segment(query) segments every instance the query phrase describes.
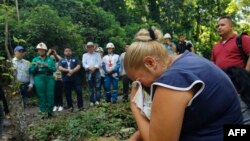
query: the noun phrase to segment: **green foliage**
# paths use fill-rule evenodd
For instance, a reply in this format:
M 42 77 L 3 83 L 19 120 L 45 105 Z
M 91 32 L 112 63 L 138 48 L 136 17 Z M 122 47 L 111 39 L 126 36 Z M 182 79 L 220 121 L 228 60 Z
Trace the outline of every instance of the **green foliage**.
M 46 43 L 48 47 L 58 48 L 60 51 L 64 47 L 68 46 L 72 46 L 74 48 L 80 47 L 82 42 L 82 39 L 78 31 L 78 25 L 72 23 L 70 17 L 59 17 L 58 12 L 47 5 L 42 5 L 35 8 L 31 11 L 30 11 L 29 15 L 26 20 L 21 22 L 17 27 L 17 33 L 24 35 L 25 39 L 30 43 L 34 43 L 33 44 L 29 46 L 35 46 L 40 42 L 44 42 Z
M 15 95 L 18 94 L 20 84 L 19 82 L 15 82 L 15 77 L 13 71 L 14 73 L 15 69 L 12 65 L 12 62 L 10 60 L 6 60 L 5 57 L 0 56 L 0 81 L 1 79 L 0 85 L 5 89 L 9 89 L 11 90 L 11 94 L 12 94 L 10 97 Z
M 135 128 L 135 123 L 130 112 L 129 103 L 120 103 L 115 105 L 107 103 L 103 103 L 98 107 L 94 107 L 82 112 L 72 113 L 52 119 L 48 120 L 44 120 L 39 122 L 35 122 L 28 128 L 28 133 L 30 140 L 51 140 L 55 139 L 70 140 L 81 140 L 92 137 L 96 137 L 103 136 L 107 137 L 114 136 L 120 139 L 125 139 L 129 137 L 132 133 L 126 134 L 122 134 L 121 129 L 132 127 Z

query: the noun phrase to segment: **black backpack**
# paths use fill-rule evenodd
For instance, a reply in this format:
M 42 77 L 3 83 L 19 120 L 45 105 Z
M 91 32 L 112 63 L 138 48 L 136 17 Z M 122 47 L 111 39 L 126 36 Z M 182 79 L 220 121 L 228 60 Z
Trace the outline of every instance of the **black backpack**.
M 242 35 L 248 35 L 247 32 L 242 32 L 241 34 L 236 37 L 236 43 L 240 51 L 240 53 L 242 57 L 242 60 L 243 58 L 245 65 L 247 62 L 249 57 L 244 51 L 242 45 Z

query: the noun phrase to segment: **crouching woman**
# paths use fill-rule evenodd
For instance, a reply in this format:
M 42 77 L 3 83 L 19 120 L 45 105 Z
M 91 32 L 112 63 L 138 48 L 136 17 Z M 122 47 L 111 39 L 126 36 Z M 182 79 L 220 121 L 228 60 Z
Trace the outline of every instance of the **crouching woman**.
M 136 91 L 136 87 L 132 87 L 131 98 L 131 109 L 139 130 L 128 140 L 159 141 L 215 141 L 223 141 L 223 126 L 227 124 L 242 124 L 242 115 L 240 110 L 240 106 L 235 88 L 225 73 L 209 61 L 192 53 L 187 51 L 177 56 L 169 56 L 165 50 L 161 42 L 162 32 L 155 28 L 151 28 L 148 30 L 142 29 L 136 34 L 134 43 L 132 43 L 125 56 L 125 69 L 129 78 L 132 80 L 136 80 L 146 87 L 150 87 L 152 100 L 151 115 L 149 121 L 141 112 L 141 111 L 132 100 Z

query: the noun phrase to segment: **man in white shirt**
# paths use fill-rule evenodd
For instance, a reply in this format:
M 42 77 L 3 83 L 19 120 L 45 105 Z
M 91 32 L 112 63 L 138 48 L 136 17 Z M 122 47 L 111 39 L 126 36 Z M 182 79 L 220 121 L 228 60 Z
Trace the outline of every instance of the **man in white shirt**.
M 92 43 L 94 42 L 88 42 L 85 48 L 87 49 L 87 53 L 84 53 L 82 59 L 82 64 L 86 72 L 86 82 L 88 83 L 88 87 L 90 99 L 90 106 L 93 106 L 95 102 L 95 105 L 99 105 L 100 101 L 100 88 L 101 80 L 100 67 L 102 62 L 101 57 L 99 53 L 95 52 L 95 45 Z
M 24 59 L 23 59 L 25 55 L 25 49 L 21 46 L 16 46 L 14 50 L 15 57 L 12 60 L 13 65 L 15 69 L 15 73 L 17 81 L 20 82 L 20 91 L 22 95 L 24 108 L 27 106 L 28 94 L 31 91 L 33 87 L 33 83 L 34 83 L 32 75 L 29 72 L 30 64 L 31 66 L 30 62 Z
M 119 61 L 120 59 L 120 68 L 119 73 L 120 71 L 120 76 L 122 77 L 123 91 L 123 101 L 127 101 L 128 100 L 129 88 L 130 81 L 126 74 L 124 66 L 124 59 L 126 52 L 129 47 L 129 45 L 125 45 L 124 50 L 125 48 L 125 52 L 123 52 L 120 56 Z

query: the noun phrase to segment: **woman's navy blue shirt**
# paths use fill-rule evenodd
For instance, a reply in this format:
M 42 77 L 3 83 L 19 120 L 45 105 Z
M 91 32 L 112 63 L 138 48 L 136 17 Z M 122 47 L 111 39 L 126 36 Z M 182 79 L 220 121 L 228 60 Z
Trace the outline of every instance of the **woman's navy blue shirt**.
M 193 97 L 189 103 L 185 111 L 183 123 L 180 138 L 181 141 L 223 141 L 223 125 L 228 124 L 242 124 L 242 120 L 243 120 L 239 102 L 237 98 L 237 93 L 233 85 L 230 80 L 224 72 L 211 62 L 188 51 L 185 51 L 160 78 L 155 81 L 151 87 L 152 95 L 154 95 L 154 90 L 156 86 L 160 86 L 175 90 L 184 91 L 189 90 L 193 88 L 197 88 Z

